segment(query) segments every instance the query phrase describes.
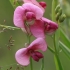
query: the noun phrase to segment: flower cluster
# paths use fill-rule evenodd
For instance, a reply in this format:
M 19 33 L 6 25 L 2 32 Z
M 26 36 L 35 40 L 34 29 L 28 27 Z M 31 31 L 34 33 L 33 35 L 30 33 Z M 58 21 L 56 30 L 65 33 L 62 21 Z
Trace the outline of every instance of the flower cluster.
M 46 5 L 45 1 L 44 3 L 43 1 L 38 3 L 36 0 L 23 0 L 24 4 L 22 6 L 18 6 L 15 10 L 14 13 L 14 17 L 13 22 L 14 20 L 14 25 L 21 28 L 25 33 L 32 35 L 38 39 L 35 40 L 25 48 L 22 48 L 17 51 L 15 55 L 16 61 L 20 64 L 24 66 L 28 65 L 30 62 L 29 61 L 30 55 L 35 61 L 39 61 L 39 59 L 43 58 L 43 54 L 37 51 L 39 50 L 46 51 L 47 47 L 47 45 L 44 39 L 45 39 L 45 34 L 47 33 L 51 34 L 55 32 L 58 28 L 58 24 L 57 24 L 54 22 L 44 17 L 43 16 L 45 11 Z

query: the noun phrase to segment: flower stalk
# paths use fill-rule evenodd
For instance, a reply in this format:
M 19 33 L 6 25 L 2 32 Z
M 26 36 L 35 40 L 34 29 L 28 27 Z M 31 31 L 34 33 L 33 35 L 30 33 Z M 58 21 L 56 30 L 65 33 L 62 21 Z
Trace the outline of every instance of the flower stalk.
M 39 70 L 44 70 L 44 58 L 42 58 L 42 62 L 41 69 Z
M 56 70 L 63 70 L 59 57 L 58 52 L 59 54 L 58 48 L 59 50 L 58 46 L 59 48 L 58 39 L 57 37 L 56 39 L 56 33 L 60 33 L 59 32 L 58 30 L 54 35 L 53 38 L 54 42 L 53 40 L 54 44 L 54 48 L 55 50 L 54 57 L 56 68 Z M 55 21 L 55 9 L 57 5 L 58 1 L 57 0 L 53 0 L 52 3 L 52 20 Z M 58 35 L 58 37 L 59 37 L 59 36 Z
M 0 23 L 0 27 L 11 30 L 21 29 L 20 28 L 11 26 L 1 25 Z
M 31 70 L 33 70 L 33 66 L 32 59 L 30 56 L 30 64 Z M 31 36 L 28 34 L 27 33 L 28 44 L 30 44 L 30 40 Z

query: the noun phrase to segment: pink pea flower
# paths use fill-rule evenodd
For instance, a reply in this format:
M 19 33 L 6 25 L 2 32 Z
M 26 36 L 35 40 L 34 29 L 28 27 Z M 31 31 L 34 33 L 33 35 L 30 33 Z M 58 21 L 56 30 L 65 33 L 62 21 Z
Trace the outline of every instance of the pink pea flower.
M 14 14 L 14 20 L 13 18 L 14 24 L 15 26 L 23 28 L 24 26 L 25 21 L 29 20 L 27 19 L 32 19 L 32 21 L 35 17 L 37 20 L 40 19 L 43 15 L 43 13 L 41 9 L 37 6 L 30 3 L 26 3 L 21 6 L 19 6 L 15 9 Z
M 39 37 L 44 38 L 45 38 L 44 27 L 45 29 L 44 24 L 45 23 L 41 20 L 36 20 L 34 24 L 30 26 L 30 30 L 33 36 L 37 38 Z
M 37 39 L 33 41 L 30 45 L 25 48 L 22 48 L 17 51 L 15 55 L 15 58 L 17 62 L 21 65 L 26 66 L 30 63 L 30 57 L 31 57 L 36 61 L 38 62 L 42 57 L 43 59 L 43 54 L 38 51 L 39 50 L 46 51 L 47 47 L 45 40 L 42 38 L 37 38 Z
M 54 33 L 58 28 L 58 24 L 48 19 L 43 17 L 42 20 L 44 21 L 45 29 L 45 33 L 50 34 Z
M 58 28 L 58 24 L 46 18 L 42 17 L 42 19 L 41 20 L 37 20 L 36 23 L 33 23 L 35 24 L 30 27 L 31 31 L 31 32 L 36 38 L 40 37 L 45 38 L 45 34 L 51 34 L 55 32 Z
M 29 25 L 31 24 L 33 20 L 37 19 L 37 20 L 41 18 L 42 18 L 43 14 L 43 11 L 37 6 L 31 3 L 25 3 L 21 6 L 19 6 L 15 9 L 14 13 L 14 17 L 13 21 L 15 26 L 22 28 L 23 28 L 24 31 L 26 31 L 25 27 L 27 20 Z
M 43 1 L 38 3 L 36 0 L 23 0 L 24 3 L 32 3 L 37 6 L 41 8 L 44 13 L 46 11 L 44 10 L 46 7 L 46 3 Z

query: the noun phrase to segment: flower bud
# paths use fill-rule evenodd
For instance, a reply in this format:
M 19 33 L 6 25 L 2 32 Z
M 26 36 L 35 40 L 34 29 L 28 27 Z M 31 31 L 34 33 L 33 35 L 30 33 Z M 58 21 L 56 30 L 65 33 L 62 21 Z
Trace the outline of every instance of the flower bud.
M 46 3 L 42 1 L 43 2 L 39 2 L 40 5 L 44 8 L 46 8 Z
M 62 9 L 60 8 L 58 13 L 56 15 L 56 21 L 58 21 L 60 16 L 62 15 Z
M 55 19 L 56 17 L 56 21 L 60 20 L 59 19 L 59 13 L 57 13 Z
M 57 8 L 56 6 L 55 10 L 56 15 L 59 11 L 60 7 L 60 5 L 57 5 Z
M 63 22 L 65 20 L 66 16 L 65 14 L 62 14 L 59 19 L 59 22 Z
M 62 14 L 62 8 L 60 8 L 58 12 L 59 12 L 59 16 L 63 15 Z

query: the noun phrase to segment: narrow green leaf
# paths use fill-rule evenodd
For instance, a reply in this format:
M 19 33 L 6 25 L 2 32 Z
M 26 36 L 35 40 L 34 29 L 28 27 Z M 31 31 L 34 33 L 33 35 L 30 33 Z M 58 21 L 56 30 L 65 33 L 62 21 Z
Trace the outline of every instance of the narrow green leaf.
M 70 60 L 70 49 L 64 44 L 60 41 L 59 42 L 59 46 L 63 51 Z
M 69 48 L 70 48 L 70 41 L 68 37 L 66 35 L 62 30 L 61 28 L 60 33 L 61 39 L 64 44 Z
M 63 70 L 60 60 L 58 55 L 55 54 L 54 57 L 56 68 L 56 70 Z
M 60 33 L 60 29 L 58 29 L 55 34 L 55 39 L 56 49 L 58 53 L 59 51 L 59 41 Z

